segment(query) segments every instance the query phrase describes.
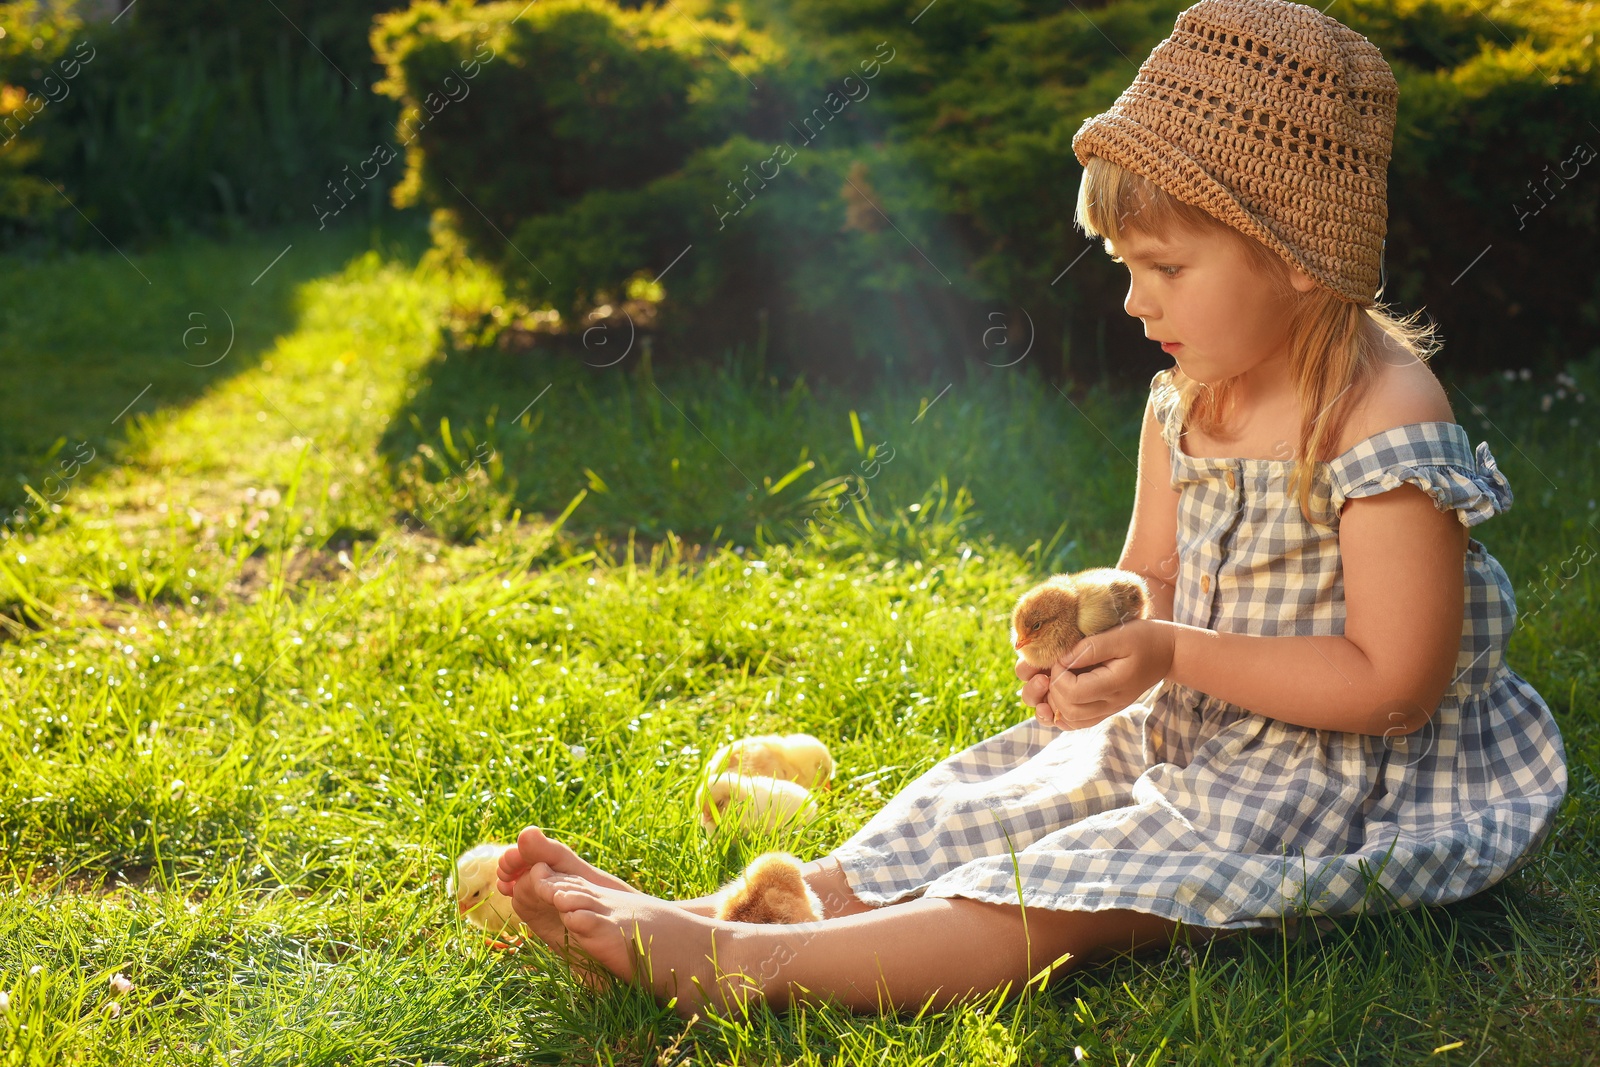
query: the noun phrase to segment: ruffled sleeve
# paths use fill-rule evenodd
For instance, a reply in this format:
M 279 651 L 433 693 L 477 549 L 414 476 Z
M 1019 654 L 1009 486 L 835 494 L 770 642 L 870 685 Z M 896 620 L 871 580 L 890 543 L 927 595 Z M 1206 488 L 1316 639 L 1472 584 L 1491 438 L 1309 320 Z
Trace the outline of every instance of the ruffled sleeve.
M 1485 441 L 1472 450 L 1465 430 L 1459 424 L 1447 422 L 1421 422 L 1399 427 L 1371 436 L 1332 462 L 1330 471 L 1331 505 L 1337 513 L 1348 499 L 1379 494 L 1409 483 L 1428 493 L 1439 511 L 1453 510 L 1462 524 L 1471 527 L 1509 509 L 1513 500 L 1512 489 L 1497 465 Z
M 1170 448 L 1175 447 L 1175 435 L 1174 416 L 1180 400 L 1180 395 L 1173 381 L 1173 368 L 1165 368 L 1154 375 L 1150 384 L 1150 393 L 1153 412 L 1161 428 L 1161 436 Z

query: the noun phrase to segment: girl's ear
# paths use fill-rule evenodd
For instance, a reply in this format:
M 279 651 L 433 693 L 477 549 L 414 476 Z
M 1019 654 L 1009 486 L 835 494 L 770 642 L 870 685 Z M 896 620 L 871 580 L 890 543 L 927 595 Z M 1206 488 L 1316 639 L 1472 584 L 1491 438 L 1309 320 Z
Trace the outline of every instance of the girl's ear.
M 1291 282 L 1296 290 L 1300 292 L 1309 292 L 1316 286 L 1316 282 L 1309 275 L 1297 268 L 1290 267 L 1289 274 Z

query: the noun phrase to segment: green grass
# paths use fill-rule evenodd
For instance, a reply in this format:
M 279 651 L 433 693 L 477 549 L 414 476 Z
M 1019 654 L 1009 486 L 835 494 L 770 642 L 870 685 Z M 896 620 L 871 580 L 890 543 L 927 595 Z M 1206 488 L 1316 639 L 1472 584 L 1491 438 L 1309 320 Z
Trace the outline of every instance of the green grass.
M 36 265 L 0 260 L 6 306 L 0 337 L 0 498 L 25 516 L 0 546 L 0 913 L 0 1064 L 577 1063 L 1070 1063 L 1079 1045 L 1090 1063 L 1587 1063 L 1600 1037 L 1595 577 L 1584 566 L 1534 613 L 1532 586 L 1592 539 L 1596 421 L 1572 389 L 1541 412 L 1545 384 L 1499 378 L 1459 383 L 1451 399 L 1474 440 L 1487 439 L 1518 495 L 1512 512 L 1475 531 L 1510 571 L 1529 616 L 1509 656 L 1553 706 L 1567 742 L 1572 792 L 1551 840 L 1529 866 L 1479 897 L 1441 908 L 1359 918 L 1292 941 L 1270 934 L 1080 971 L 1020 1001 L 886 1019 L 811 1007 L 686 1034 L 676 1017 L 630 989 L 591 998 L 541 955 L 497 956 L 457 919 L 442 883 L 458 850 L 538 822 L 652 894 L 704 894 L 772 844 L 820 856 L 934 761 L 1021 718 L 1004 618 L 1017 593 L 1043 571 L 1114 562 L 1131 506 L 1141 391 L 1065 395 L 1015 368 L 847 397 L 759 377 L 743 357 L 694 373 L 654 374 L 631 359 L 604 371 L 565 358 L 453 353 L 439 327 L 448 306 L 487 307 L 501 296 L 476 270 L 430 264 L 415 233 L 355 236 L 294 231 L 230 244 L 187 244 L 127 262 L 113 252 Z M 834 746 L 839 776 L 811 829 L 779 839 L 707 843 L 689 803 L 697 763 L 725 738 L 766 729 L 811 730 Z M 211 368 L 182 343 L 190 312 L 232 314 L 237 346 Z M 97 457 L 47 491 L 43 475 L 83 440 Z M 1588 396 L 1600 396 L 1600 369 L 1568 367 Z M 294 249 L 255 285 L 250 280 L 289 243 Z

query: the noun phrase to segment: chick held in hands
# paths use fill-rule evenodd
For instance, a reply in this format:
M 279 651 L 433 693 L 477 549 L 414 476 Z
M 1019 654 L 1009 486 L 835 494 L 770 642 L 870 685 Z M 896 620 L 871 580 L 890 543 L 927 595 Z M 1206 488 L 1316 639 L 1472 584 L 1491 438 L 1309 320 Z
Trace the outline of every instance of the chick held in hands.
M 1071 574 L 1057 574 L 1022 594 L 1013 612 L 1012 629 L 1013 645 L 1026 661 L 1036 668 L 1047 669 L 1087 636 L 1104 631 L 1132 619 L 1148 618 L 1151 598 L 1143 576 L 1116 568 L 1094 568 Z

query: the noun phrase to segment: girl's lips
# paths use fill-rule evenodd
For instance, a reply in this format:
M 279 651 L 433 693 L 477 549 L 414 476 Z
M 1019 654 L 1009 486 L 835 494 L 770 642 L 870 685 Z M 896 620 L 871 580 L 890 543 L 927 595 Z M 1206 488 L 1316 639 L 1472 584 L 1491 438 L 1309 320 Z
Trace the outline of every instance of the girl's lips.
M 1182 347 L 1181 343 L 1164 343 L 1160 346 L 1164 352 L 1170 354 Z

